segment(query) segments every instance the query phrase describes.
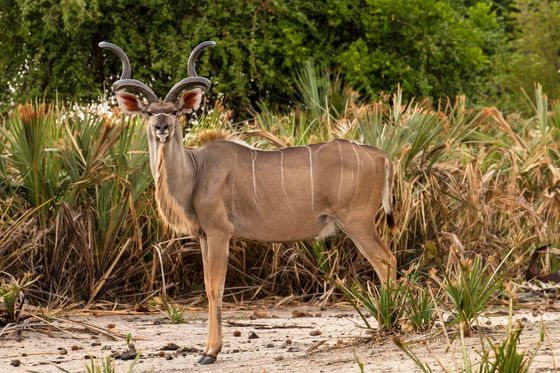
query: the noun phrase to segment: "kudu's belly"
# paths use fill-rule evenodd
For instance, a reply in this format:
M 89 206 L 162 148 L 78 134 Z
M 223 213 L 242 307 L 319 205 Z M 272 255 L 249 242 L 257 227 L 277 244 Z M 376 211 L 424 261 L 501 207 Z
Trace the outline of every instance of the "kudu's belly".
M 305 218 L 293 216 L 284 216 L 274 213 L 267 216 L 261 216 L 256 214 L 250 218 L 241 219 L 232 215 L 231 221 L 234 227 L 234 237 L 258 241 L 275 242 L 286 242 L 312 240 L 325 237 L 335 232 L 336 222 L 333 218 L 325 215 L 315 216 L 309 216 Z

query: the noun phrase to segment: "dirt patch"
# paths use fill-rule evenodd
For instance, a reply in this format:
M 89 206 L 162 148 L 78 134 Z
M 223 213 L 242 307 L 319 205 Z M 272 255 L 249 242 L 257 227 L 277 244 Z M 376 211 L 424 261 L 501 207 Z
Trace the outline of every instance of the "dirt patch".
M 185 324 L 171 324 L 161 315 L 71 316 L 66 317 L 77 322 L 57 321 L 53 323 L 66 332 L 47 329 L 41 332 L 23 329 L 20 335 L 13 333 L 0 337 L 0 372 L 61 372 L 60 368 L 73 372 L 84 372 L 88 356 L 95 356 L 98 361 L 109 354 L 117 354 L 125 358 L 132 348 L 143 355 L 133 372 L 359 372 L 358 361 L 363 364 L 365 372 L 413 372 L 419 370 L 392 342 L 390 336 L 363 342 L 370 333 L 361 327 L 359 316 L 349 308 L 296 307 L 298 308 L 262 309 L 258 312 L 233 310 L 224 311 L 224 347 L 215 365 L 201 367 L 195 363 L 206 340 L 206 313 L 202 310 L 187 312 Z M 545 324 L 546 336 L 532 367 L 535 372 L 557 371 L 555 367 L 560 367 L 560 312 L 535 313 L 529 310 L 515 312 L 515 319 L 522 320 L 526 327 L 522 335 L 521 348 L 533 348 L 539 340 L 541 318 Z M 498 311 L 498 316 L 480 318 L 485 337 L 501 341 L 506 333 L 507 317 Z M 436 357 L 452 370 L 454 365 L 453 351 L 446 351 L 446 339 L 442 336 L 430 336 L 427 344 Z M 423 344 L 413 348 L 436 371 L 441 371 Z M 467 347 L 473 358 L 480 349 L 480 338 L 476 335 L 467 339 Z M 105 334 L 95 333 L 88 324 L 122 337 L 114 340 Z M 117 360 L 118 372 L 125 372 L 132 360 Z M 401 337 L 404 340 L 422 340 L 425 336 L 412 334 Z M 455 343 L 455 360 L 461 365 L 460 345 Z M 132 334 L 132 346 L 127 346 L 122 336 Z

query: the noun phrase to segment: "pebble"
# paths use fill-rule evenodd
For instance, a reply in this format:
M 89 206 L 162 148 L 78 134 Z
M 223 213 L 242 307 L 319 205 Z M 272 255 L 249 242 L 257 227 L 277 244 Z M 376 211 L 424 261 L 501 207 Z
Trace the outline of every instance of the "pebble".
M 90 346 L 95 346 L 93 347 L 97 346 L 101 346 L 103 344 L 99 342 L 94 342 L 90 344 L 92 345 Z
M 239 331 L 234 331 L 233 334 L 234 337 L 239 337 L 241 336 L 241 332 Z
M 285 358 L 281 355 L 279 355 L 275 357 L 274 358 L 275 361 L 280 361 L 284 359 Z
M 60 355 L 64 355 L 68 354 L 68 351 L 64 348 L 60 348 L 57 350 L 59 350 L 58 354 Z
M 312 330 L 314 331 L 310 331 L 309 334 L 311 336 L 318 336 L 322 334 L 323 333 L 319 330 Z
M 270 343 L 269 343 L 265 346 L 268 348 L 274 348 L 274 344 Z
M 13 360 L 12 359 L 11 364 L 12 366 L 17 367 L 21 365 L 21 361 L 17 359 Z
M 307 317 L 311 317 L 313 316 L 309 313 L 304 311 L 295 310 L 293 311 L 292 312 L 292 317 L 295 318 Z
M 257 317 L 258 318 L 270 318 L 270 316 L 266 313 L 264 312 L 254 311 L 253 315 Z
M 112 323 L 110 324 L 108 324 L 107 327 L 108 329 L 112 329 L 116 327 L 116 324 Z
M 260 337 L 253 331 L 249 334 L 248 339 L 256 339 Z
M 174 343 L 168 343 L 159 350 L 164 351 L 175 351 L 179 349 L 181 347 Z
M 76 351 L 82 348 L 76 345 L 72 345 L 74 346 L 71 346 L 71 350 L 74 351 Z
M 194 347 L 182 347 L 177 350 L 177 353 L 184 353 L 182 354 L 190 353 L 203 352 L 199 349 Z M 187 355 L 182 355 L 185 356 Z
M 132 348 L 125 351 L 123 351 L 120 355 L 120 359 L 125 360 L 132 360 L 136 358 L 137 352 L 134 348 Z
M 286 345 L 291 345 L 292 344 L 292 340 L 291 339 L 287 339 L 285 342 Z

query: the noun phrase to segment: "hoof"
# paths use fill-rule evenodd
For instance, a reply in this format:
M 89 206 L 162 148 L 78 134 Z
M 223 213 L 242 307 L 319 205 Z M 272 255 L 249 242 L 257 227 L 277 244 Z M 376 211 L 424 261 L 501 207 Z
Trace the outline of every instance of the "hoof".
M 216 357 L 209 355 L 205 355 L 207 356 L 202 356 L 198 361 L 199 364 L 203 365 L 207 365 L 212 364 L 216 361 Z
M 203 363 L 201 362 L 205 359 L 206 355 L 203 355 L 195 362 L 200 364 L 201 363 Z

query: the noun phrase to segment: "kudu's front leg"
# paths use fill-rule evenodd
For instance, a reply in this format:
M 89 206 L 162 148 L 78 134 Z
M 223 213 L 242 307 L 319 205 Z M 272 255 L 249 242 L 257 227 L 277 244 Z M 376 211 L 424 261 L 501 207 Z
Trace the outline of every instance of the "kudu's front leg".
M 218 354 L 221 350 L 222 344 L 222 333 L 221 316 L 222 300 L 227 269 L 229 248 L 229 242 L 230 236 L 223 234 L 215 234 L 200 240 L 204 271 L 205 288 L 208 299 L 208 305 L 209 309 L 208 318 L 208 337 L 207 344 L 201 357 L 199 358 L 198 363 L 203 364 L 211 364 L 215 362 Z

